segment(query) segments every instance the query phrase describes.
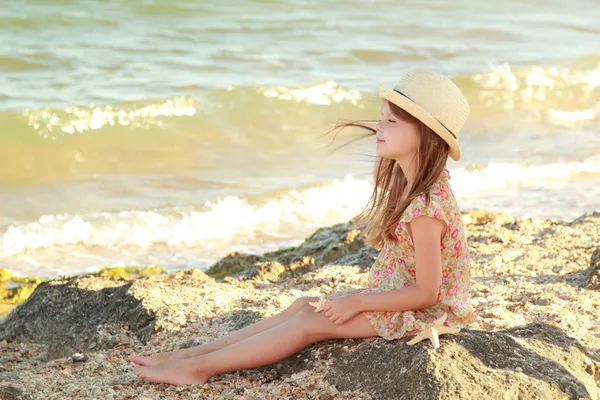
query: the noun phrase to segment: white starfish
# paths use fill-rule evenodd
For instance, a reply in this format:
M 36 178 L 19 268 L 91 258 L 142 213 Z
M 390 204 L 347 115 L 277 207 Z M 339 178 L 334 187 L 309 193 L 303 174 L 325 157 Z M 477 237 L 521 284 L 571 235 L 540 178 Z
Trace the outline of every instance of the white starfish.
M 411 346 L 423 340 L 428 339 L 432 342 L 436 350 L 440 347 L 439 339 L 439 335 L 446 334 L 455 334 L 460 332 L 460 328 L 449 327 L 443 325 L 447 318 L 447 314 L 445 312 L 442 316 L 437 319 L 432 323 L 427 324 L 422 328 L 420 333 L 417 335 L 410 341 L 406 344 L 411 345 Z
M 319 297 L 318 301 L 316 302 L 309 302 L 309 305 L 315 307 L 315 311 L 313 312 L 320 312 L 323 310 L 323 306 L 325 305 L 327 301 L 326 301 L 325 297 Z

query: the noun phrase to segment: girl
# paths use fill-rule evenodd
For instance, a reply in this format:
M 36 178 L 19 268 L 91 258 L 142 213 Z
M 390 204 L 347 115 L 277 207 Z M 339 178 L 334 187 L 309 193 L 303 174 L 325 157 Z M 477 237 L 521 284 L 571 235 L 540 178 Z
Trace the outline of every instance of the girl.
M 449 173 L 445 166 L 448 156 L 456 160 L 462 156 L 457 137 L 469 113 L 469 106 L 461 92 L 449 78 L 428 71 L 414 70 L 405 74 L 393 90 L 383 87 L 379 93 L 383 100 L 381 111 L 382 117 L 375 130 L 358 124 L 348 124 L 340 126 L 361 126 L 375 135 L 377 160 L 374 171 L 374 190 L 368 207 L 362 215 L 368 240 L 381 250 L 369 273 L 368 289 L 337 292 L 327 298 L 321 313 L 308 304 L 319 300 L 311 297 L 299 298 L 287 309 L 275 316 L 263 320 L 219 340 L 192 348 L 147 357 L 131 356 L 130 360 L 138 365 L 133 370 L 139 377 L 154 382 L 178 385 L 203 384 L 211 377 L 220 373 L 272 364 L 297 352 L 309 344 L 329 339 L 382 337 L 386 339 L 397 339 L 416 334 L 422 326 L 447 314 L 446 326 L 464 326 L 473 320 L 473 311 L 469 304 L 470 270 L 467 245 L 461 215 L 449 184 Z

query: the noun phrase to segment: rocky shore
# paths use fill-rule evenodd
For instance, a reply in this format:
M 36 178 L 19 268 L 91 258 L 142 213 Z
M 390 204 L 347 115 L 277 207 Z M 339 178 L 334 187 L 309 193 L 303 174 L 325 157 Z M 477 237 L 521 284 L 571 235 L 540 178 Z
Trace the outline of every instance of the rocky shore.
M 127 358 L 131 352 L 147 354 L 186 347 L 210 341 L 284 309 L 298 296 L 327 294 L 338 288 L 365 286 L 367 271 L 378 252 L 364 244 L 360 233 L 345 223 L 319 230 L 299 246 L 261 255 L 231 254 L 204 273 L 196 270 L 167 274 L 158 268 L 106 270 L 94 275 L 58 278 L 48 282 L 29 280 L 15 283 L 3 292 L 5 305 L 27 299 L 0 323 L 0 399 L 328 399 L 600 399 L 600 212 L 591 212 L 571 222 L 523 218 L 478 211 L 465 214 L 472 260 L 472 301 L 479 319 L 460 334 L 441 337 L 441 348 L 436 351 L 428 341 L 406 346 L 406 340 L 389 342 L 382 339 L 332 341 L 313 345 L 296 355 L 273 366 L 218 376 L 202 387 L 175 387 L 141 382 L 132 372 Z M 13 279 L 5 271 L 1 276 L 3 283 Z

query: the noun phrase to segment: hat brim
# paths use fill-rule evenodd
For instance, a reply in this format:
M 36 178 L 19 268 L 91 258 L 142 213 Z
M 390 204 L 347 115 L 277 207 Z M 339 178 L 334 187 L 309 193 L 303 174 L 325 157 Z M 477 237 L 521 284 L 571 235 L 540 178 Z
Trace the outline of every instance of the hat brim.
M 457 161 L 461 159 L 462 155 L 461 149 L 457 141 L 447 129 L 430 114 L 420 106 L 401 94 L 382 85 L 380 88 L 380 97 L 396 105 L 422 122 L 437 134 L 449 145 L 450 149 L 449 155 L 452 159 Z

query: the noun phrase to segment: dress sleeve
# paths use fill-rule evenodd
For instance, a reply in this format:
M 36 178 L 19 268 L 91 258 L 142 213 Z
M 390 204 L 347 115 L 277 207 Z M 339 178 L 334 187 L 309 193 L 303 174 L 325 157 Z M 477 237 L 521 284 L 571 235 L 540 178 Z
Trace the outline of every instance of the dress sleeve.
M 411 220 L 420 216 L 426 216 L 441 220 L 447 227 L 449 223 L 449 219 L 444 210 L 440 197 L 431 192 L 429 203 L 426 200 L 426 195 L 420 195 L 413 199 L 404 212 L 400 220 L 401 223 L 409 223 Z

